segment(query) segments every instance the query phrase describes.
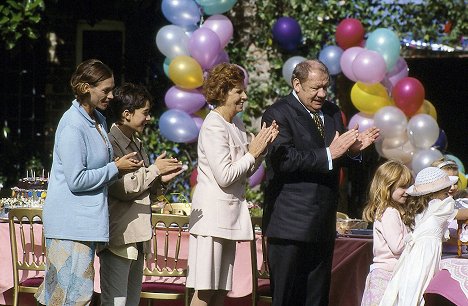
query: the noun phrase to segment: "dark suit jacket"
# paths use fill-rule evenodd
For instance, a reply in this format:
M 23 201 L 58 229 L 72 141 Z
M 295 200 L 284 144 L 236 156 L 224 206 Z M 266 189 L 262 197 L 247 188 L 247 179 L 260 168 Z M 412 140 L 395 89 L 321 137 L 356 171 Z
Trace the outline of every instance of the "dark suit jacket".
M 267 109 L 261 119 L 269 125 L 274 119 L 278 123 L 280 132 L 278 136 L 269 148 L 266 160 L 266 183 L 263 220 L 264 234 L 268 237 L 310 242 L 328 241 L 335 238 L 336 228 L 336 214 L 339 192 L 339 169 L 343 159 L 349 159 L 345 157 L 333 161 L 333 170 L 329 171 L 326 149 L 332 141 L 337 130 L 341 135 L 344 131 L 340 108 L 328 101 L 322 107 L 324 118 L 325 140 L 321 136 L 307 109 L 291 94 L 279 100 Z

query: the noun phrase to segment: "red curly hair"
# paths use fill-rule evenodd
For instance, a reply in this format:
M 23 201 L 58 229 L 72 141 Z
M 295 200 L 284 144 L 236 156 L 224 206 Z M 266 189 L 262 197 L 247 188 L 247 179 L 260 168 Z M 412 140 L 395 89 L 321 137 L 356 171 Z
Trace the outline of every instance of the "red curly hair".
M 243 70 L 238 66 L 234 64 L 225 63 L 221 63 L 210 70 L 208 76 L 205 81 L 203 85 L 203 93 L 208 103 L 215 106 L 220 106 L 224 104 L 228 93 L 234 88 L 238 87 L 243 88 L 244 80 L 245 76 Z

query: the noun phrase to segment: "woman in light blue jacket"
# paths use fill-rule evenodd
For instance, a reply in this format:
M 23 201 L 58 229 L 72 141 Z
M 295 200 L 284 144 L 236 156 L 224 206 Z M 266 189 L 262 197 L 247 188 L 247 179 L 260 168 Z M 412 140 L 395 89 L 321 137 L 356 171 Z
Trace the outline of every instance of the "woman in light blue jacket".
M 52 166 L 46 199 L 43 210 L 43 216 L 47 253 L 47 266 L 45 280 L 36 296 L 39 302 L 46 305 L 88 305 L 93 294 L 94 272 L 93 264 L 96 244 L 109 241 L 107 192 L 109 184 L 118 178 L 118 174 L 141 167 L 141 163 L 133 159 L 135 152 L 114 161 L 112 147 L 107 136 L 105 117 L 95 109 L 106 109 L 113 96 L 114 80 L 112 71 L 99 60 L 92 59 L 82 62 L 71 77 L 71 86 L 76 97 L 71 106 L 63 115 L 56 130 Z

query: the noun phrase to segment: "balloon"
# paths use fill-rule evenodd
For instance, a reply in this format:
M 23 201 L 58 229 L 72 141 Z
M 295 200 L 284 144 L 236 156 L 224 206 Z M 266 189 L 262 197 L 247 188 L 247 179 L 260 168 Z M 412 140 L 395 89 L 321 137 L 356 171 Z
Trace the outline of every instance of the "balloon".
M 447 149 L 448 145 L 448 142 L 446 134 L 444 130 L 443 129 L 439 129 L 439 135 L 436 141 L 432 146 L 433 147 L 443 152 Z
M 392 103 L 388 96 L 386 89 L 380 83 L 372 84 L 366 84 L 358 82 L 352 87 L 351 94 L 351 100 L 354 106 L 360 111 L 368 114 L 372 114 L 376 112 L 383 107 L 391 105 Z
M 335 36 L 337 44 L 344 50 L 354 46 L 358 46 L 364 38 L 365 31 L 364 28 L 359 20 L 352 18 L 346 18 L 339 23 L 336 29 Z
M 356 82 L 357 80 L 353 72 L 352 66 L 353 62 L 357 56 L 359 54 L 365 50 L 364 48 L 360 47 L 352 47 L 350 48 L 345 50 L 342 55 L 340 59 L 340 63 L 341 69 L 344 75 L 349 79 Z
M 206 15 L 210 15 L 221 14 L 226 12 L 232 9 L 232 7 L 236 4 L 237 0 L 195 0 L 203 9 L 203 10 Z
M 420 81 L 411 77 L 407 77 L 402 79 L 393 87 L 392 91 L 392 95 L 394 99 L 395 105 L 401 109 L 407 116 L 411 116 L 415 114 L 419 109 L 423 103 L 425 94 L 424 88 Z
M 424 100 L 422 105 L 416 113 L 417 114 L 421 114 L 421 113 L 430 115 L 432 117 L 436 120 L 437 120 L 437 114 L 436 110 L 434 106 L 430 101 L 426 100 Z
M 334 46 L 325 46 L 321 51 L 319 55 L 319 60 L 323 62 L 328 69 L 331 75 L 335 75 L 341 72 L 340 60 L 342 55 L 343 51 L 340 47 Z
M 203 72 L 199 64 L 192 58 L 188 56 L 181 55 L 173 59 L 169 66 L 169 76 L 172 81 L 178 86 L 185 89 L 193 89 L 199 87 L 203 84 Z
M 247 70 L 241 66 L 236 64 L 236 66 L 240 68 L 243 71 L 244 75 L 244 88 L 247 88 L 249 81 L 249 76 Z
M 377 152 L 379 155 L 380 156 L 385 157 L 385 155 L 383 153 L 382 148 L 383 144 L 383 140 L 380 136 L 374 143 L 375 148 Z
M 178 26 L 172 25 L 168 25 L 161 28 L 158 32 L 156 38 L 156 43 L 159 50 L 166 56 L 171 59 L 175 58 L 176 56 L 185 55 L 189 55 L 188 46 L 188 37 L 185 33 L 184 29 Z
M 419 114 L 412 117 L 409 121 L 407 127 L 407 133 L 409 137 L 410 142 L 415 146 L 419 148 L 426 149 L 431 147 L 435 142 L 438 138 L 439 134 L 439 128 L 437 122 L 430 116 L 426 114 Z
M 262 182 L 263 179 L 265 174 L 265 170 L 262 164 L 261 163 L 259 167 L 249 178 L 249 185 L 250 187 L 254 187 Z
M 211 68 L 214 63 L 217 59 L 218 55 L 222 49 L 221 50 L 220 41 L 217 34 L 208 28 L 203 27 L 198 29 L 193 33 L 189 39 L 188 47 L 190 54 L 200 65 L 204 69 Z
M 193 171 L 191 173 L 189 180 L 190 187 L 194 187 L 197 183 L 197 179 L 198 173 L 197 167 L 194 167 Z
M 371 84 L 380 82 L 384 77 L 386 73 L 386 65 L 384 60 L 380 54 L 374 51 L 368 50 L 364 50 L 357 55 L 354 60 L 352 64 L 352 70 L 355 77 L 358 81 L 365 83 Z
M 197 116 L 203 119 L 205 118 L 210 111 L 209 107 L 204 107 L 202 108 L 198 111 L 194 113 Z
M 219 64 L 224 63 L 229 63 L 230 61 L 228 53 L 223 49 L 218 53 L 217 57 L 212 66 L 213 67 Z
M 166 76 L 169 77 L 169 66 L 171 61 L 172 60 L 167 57 L 166 57 L 163 63 L 163 69 Z
M 366 49 L 375 51 L 379 53 L 383 58 L 385 62 L 387 67 L 387 71 L 391 71 L 395 65 L 399 57 L 400 49 L 400 42 L 398 37 L 395 33 L 388 29 L 384 28 L 378 28 L 369 35 L 365 44 Z
M 228 44 L 231 39 L 233 35 L 233 25 L 229 18 L 223 15 L 213 15 L 206 19 L 202 26 L 208 28 L 214 32 L 218 36 L 220 43 L 222 49 Z
M 407 123 L 406 117 L 402 111 L 396 107 L 392 106 L 385 106 L 376 112 L 374 116 L 374 123 L 376 127 L 380 129 L 380 133 L 384 138 L 389 137 L 394 137 L 400 135 L 406 131 Z
M 167 20 L 176 25 L 184 26 L 197 24 L 200 20 L 200 11 L 198 7 L 194 1 L 190 0 L 163 0 L 161 6 L 163 14 Z
M 359 126 L 358 130 L 360 133 L 363 132 L 369 128 L 374 126 L 374 122 L 373 117 L 374 116 L 360 112 L 351 117 L 348 126 L 349 129 L 353 128 L 357 123 Z
M 443 157 L 442 153 L 438 150 L 433 148 L 428 148 L 430 149 L 425 149 L 418 152 L 413 156 L 413 159 L 411 165 L 415 175 L 420 171 L 425 168 L 431 166 L 432 163 L 437 160 Z
M 199 132 L 201 128 L 204 120 L 200 117 L 192 114 L 191 117 L 194 121 L 198 129 Z
M 307 59 L 301 56 L 293 56 L 286 60 L 282 68 L 282 75 L 285 81 L 291 86 L 292 86 L 291 79 L 293 71 L 297 64 L 301 62 L 306 60 Z
M 463 190 L 467 188 L 467 179 L 466 175 L 460 172 L 459 172 L 458 176 L 459 176 L 458 184 L 458 188 L 459 190 Z
M 341 116 L 344 126 L 347 126 L 347 118 L 344 112 L 342 110 L 341 112 Z
M 459 173 L 460 172 L 465 173 L 465 169 L 463 164 L 459 158 L 453 155 L 449 154 L 445 154 L 444 156 L 445 158 L 453 161 L 457 164 Z
M 195 89 L 183 89 L 173 86 L 165 93 L 165 103 L 168 108 L 173 109 L 177 109 L 185 112 L 190 114 L 195 112 L 201 109 L 206 103 L 205 97 L 202 93 Z
M 183 143 L 192 141 L 198 137 L 198 129 L 195 123 L 190 116 L 190 115 L 180 110 L 170 109 L 162 114 L 159 121 L 159 128 L 161 135 L 171 141 L 176 142 L 181 142 Z
M 408 76 L 408 70 L 409 70 L 406 62 L 403 57 L 399 57 L 395 65 L 391 71 L 386 74 L 386 77 L 390 83 L 392 87 L 388 90 L 391 92 L 391 89 L 396 85 L 398 81 Z
M 397 139 L 395 137 L 388 142 L 403 142 L 399 146 L 392 147 L 386 142 L 387 138 L 384 139 L 382 145 L 382 151 L 384 155 L 387 159 L 396 160 L 406 164 L 411 162 L 417 150 L 408 140 L 407 137 L 405 142 L 403 143 L 404 138 Z
M 302 38 L 302 32 L 300 26 L 297 21 L 293 18 L 289 17 L 280 17 L 274 24 L 272 30 L 273 38 L 279 43 L 281 47 L 289 51 L 292 51 L 296 49 Z

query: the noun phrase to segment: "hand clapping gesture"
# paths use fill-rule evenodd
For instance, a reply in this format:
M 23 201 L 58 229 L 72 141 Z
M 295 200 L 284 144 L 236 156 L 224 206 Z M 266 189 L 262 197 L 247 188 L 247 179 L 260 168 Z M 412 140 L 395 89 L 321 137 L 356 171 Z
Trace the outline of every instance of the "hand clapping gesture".
M 269 127 L 266 127 L 266 123 L 264 122 L 260 131 L 255 137 L 252 133 L 252 139 L 249 146 L 249 152 L 255 157 L 253 158 L 258 158 L 264 151 L 268 145 L 274 141 L 277 136 L 279 132 L 279 127 L 274 119 L 272 123 Z
M 187 168 L 176 158 L 166 158 L 167 154 L 165 151 L 162 154 L 157 157 L 155 163 L 159 170 L 161 175 L 161 181 L 165 183 L 171 180 L 178 175 L 183 172 Z
M 143 161 L 139 161 L 134 158 L 134 156 L 138 153 L 134 152 L 133 152 L 128 154 L 121 157 L 117 157 L 114 161 L 117 167 L 119 172 L 121 175 L 127 173 L 134 171 L 138 169 L 142 166 L 143 166 Z

